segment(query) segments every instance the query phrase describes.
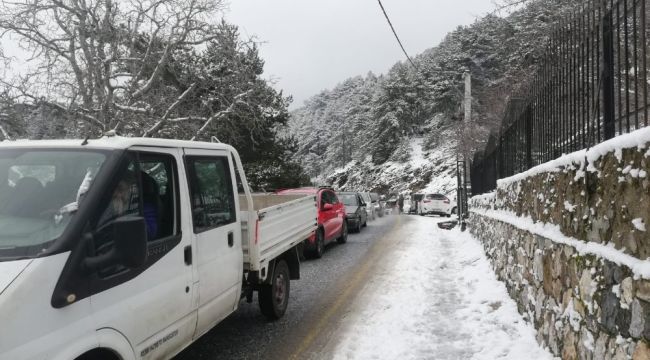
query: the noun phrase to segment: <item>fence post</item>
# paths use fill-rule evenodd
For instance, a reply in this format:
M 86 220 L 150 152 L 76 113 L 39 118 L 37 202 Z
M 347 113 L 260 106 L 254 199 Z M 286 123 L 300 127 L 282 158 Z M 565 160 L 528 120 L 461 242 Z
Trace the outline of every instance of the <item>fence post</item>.
M 602 87 L 603 95 L 603 124 L 604 140 L 610 139 L 615 136 L 615 106 L 614 83 L 614 54 L 612 9 L 607 10 L 607 0 L 602 0 L 603 14 L 602 22 L 603 54 Z M 597 123 L 600 120 L 596 119 Z
M 529 104 L 526 109 L 525 112 L 526 123 L 525 127 L 526 139 L 526 170 L 533 168 L 532 153 L 532 116 L 531 105 Z

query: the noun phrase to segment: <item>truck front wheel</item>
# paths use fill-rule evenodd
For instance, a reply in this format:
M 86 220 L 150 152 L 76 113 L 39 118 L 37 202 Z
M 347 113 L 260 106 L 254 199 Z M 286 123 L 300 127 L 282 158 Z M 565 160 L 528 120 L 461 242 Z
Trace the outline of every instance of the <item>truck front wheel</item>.
M 276 320 L 282 317 L 286 311 L 288 304 L 290 289 L 290 282 L 289 269 L 287 263 L 283 260 L 278 260 L 275 266 L 271 283 L 263 285 L 259 290 L 258 298 L 261 311 L 263 315 L 272 320 Z

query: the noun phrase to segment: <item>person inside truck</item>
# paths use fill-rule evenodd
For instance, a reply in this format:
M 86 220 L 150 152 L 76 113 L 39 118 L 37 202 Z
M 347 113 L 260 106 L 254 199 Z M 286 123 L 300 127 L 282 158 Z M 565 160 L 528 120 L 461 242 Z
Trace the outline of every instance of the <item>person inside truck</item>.
M 102 217 L 101 224 L 104 224 L 119 217 L 138 213 L 138 188 L 134 174 L 129 171 L 118 183 L 111 197 L 110 205 Z M 141 173 L 142 181 L 143 209 L 142 214 L 145 220 L 148 239 L 152 240 L 156 238 L 158 232 L 161 206 L 157 191 L 157 185 L 154 179 L 147 174 L 143 172 Z
M 159 222 L 162 216 L 162 201 L 159 194 L 159 190 L 157 182 L 149 175 L 143 171 L 141 173 L 143 205 L 143 216 L 146 223 L 148 239 L 153 240 L 158 237 Z

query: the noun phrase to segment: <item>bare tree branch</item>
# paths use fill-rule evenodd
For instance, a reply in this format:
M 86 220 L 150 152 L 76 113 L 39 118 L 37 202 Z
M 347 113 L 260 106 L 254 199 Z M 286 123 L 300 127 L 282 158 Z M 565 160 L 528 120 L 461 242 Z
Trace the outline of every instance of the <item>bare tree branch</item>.
M 178 98 L 166 111 L 162 118 L 153 126 L 149 129 L 144 132 L 142 136 L 147 137 L 154 133 L 163 127 L 168 118 L 172 111 L 176 109 L 194 89 L 196 87 L 196 83 L 192 83 L 190 87 L 183 92 Z

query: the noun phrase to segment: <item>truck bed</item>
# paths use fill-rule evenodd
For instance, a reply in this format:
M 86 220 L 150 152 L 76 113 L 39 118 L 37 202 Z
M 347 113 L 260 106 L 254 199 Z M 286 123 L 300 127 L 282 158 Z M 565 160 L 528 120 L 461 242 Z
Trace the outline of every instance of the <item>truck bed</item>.
M 244 256 L 244 271 L 258 271 L 267 267 L 269 262 L 306 239 L 317 227 L 317 212 L 315 196 L 300 195 L 252 194 L 253 208 L 249 210 L 245 196 L 240 196 L 240 210 L 242 221 L 242 245 Z

